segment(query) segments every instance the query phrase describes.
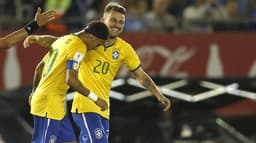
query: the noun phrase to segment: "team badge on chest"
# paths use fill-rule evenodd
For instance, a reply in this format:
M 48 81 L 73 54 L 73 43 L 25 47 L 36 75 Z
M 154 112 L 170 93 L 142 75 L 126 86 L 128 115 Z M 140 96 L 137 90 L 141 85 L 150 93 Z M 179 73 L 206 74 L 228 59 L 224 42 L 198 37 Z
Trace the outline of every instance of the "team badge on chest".
M 117 60 L 119 57 L 119 51 L 117 50 L 113 50 L 112 55 L 112 59 Z

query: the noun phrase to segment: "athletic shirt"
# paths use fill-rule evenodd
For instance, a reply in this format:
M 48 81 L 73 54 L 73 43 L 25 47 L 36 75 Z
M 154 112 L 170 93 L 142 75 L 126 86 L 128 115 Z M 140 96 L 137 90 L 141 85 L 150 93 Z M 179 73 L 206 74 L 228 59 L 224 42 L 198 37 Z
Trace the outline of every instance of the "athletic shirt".
M 69 87 L 66 82 L 66 76 L 67 64 L 68 60 L 72 60 L 76 62 L 75 66 L 79 66 L 80 62 L 83 61 L 84 56 L 86 53 L 87 47 L 79 37 L 74 35 L 67 35 L 60 38 L 53 43 L 51 49 L 43 59 L 43 62 L 45 62 L 43 70 L 42 77 L 38 86 L 32 98 L 31 105 L 31 113 L 38 116 L 42 117 L 46 117 L 52 119 L 60 120 L 64 117 L 65 113 L 64 104 L 67 91 Z
M 102 98 L 110 105 L 109 96 L 112 82 L 118 71 L 122 63 L 131 71 L 137 70 L 141 64 L 140 60 L 138 56 L 130 44 L 129 44 L 120 38 L 117 38 L 114 44 L 108 47 L 100 46 L 96 50 L 92 50 L 88 51 L 84 60 L 85 60 L 81 65 L 79 73 L 79 78 L 83 85 L 87 87 L 89 90 L 94 92 L 98 96 Z M 71 112 L 76 113 L 80 113 L 93 112 L 97 113 L 108 120 L 110 111 L 109 108 L 105 111 L 101 111 L 99 107 L 91 100 L 77 92 L 76 91 L 72 107 Z

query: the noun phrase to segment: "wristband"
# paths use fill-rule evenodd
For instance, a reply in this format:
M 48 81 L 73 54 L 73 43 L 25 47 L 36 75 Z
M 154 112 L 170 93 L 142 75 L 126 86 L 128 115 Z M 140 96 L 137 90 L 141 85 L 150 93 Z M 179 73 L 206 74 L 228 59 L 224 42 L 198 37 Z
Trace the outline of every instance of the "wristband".
M 96 94 L 91 91 L 88 96 L 88 98 L 95 102 L 97 101 L 98 97 Z
M 36 21 L 32 21 L 30 22 L 24 26 L 24 29 L 27 31 L 28 35 L 32 34 L 34 32 L 38 29 L 39 29 L 39 26 L 37 22 Z

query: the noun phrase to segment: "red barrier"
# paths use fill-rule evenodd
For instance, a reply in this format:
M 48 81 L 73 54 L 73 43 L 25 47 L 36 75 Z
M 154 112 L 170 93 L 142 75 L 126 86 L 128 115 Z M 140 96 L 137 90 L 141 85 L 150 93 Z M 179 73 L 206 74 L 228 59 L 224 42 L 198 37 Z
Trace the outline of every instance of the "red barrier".
M 255 44 L 256 34 L 250 33 L 231 33 L 209 34 L 178 34 L 174 35 L 170 34 L 159 34 L 137 33 L 130 33 L 122 35 L 123 38 L 130 42 L 137 51 L 142 61 L 145 71 L 153 75 L 157 75 L 171 77 L 215 77 L 219 78 L 226 77 L 241 77 L 256 76 L 256 51 Z M 0 89 L 9 88 L 21 85 L 32 84 L 33 72 L 36 65 L 40 60 L 40 59 L 47 50 L 37 47 L 31 47 L 27 49 L 23 49 L 22 45 L 18 44 L 16 49 L 1 50 L 0 55 Z M 127 74 L 126 70 L 121 69 L 119 75 L 123 76 Z
M 225 33 L 220 34 L 182 34 L 178 35 L 158 34 L 128 34 L 124 36 L 136 49 L 139 53 L 144 65 L 146 71 L 164 76 L 177 76 L 200 77 L 248 77 L 254 61 L 256 61 L 256 50 L 254 42 L 256 34 L 240 33 L 241 34 Z M 256 74 L 255 71 L 251 71 L 251 74 Z

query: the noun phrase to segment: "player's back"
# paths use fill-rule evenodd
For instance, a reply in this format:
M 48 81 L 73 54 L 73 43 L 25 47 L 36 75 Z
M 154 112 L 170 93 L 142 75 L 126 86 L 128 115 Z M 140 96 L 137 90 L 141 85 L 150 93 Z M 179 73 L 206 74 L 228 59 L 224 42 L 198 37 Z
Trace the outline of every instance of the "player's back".
M 66 73 L 67 61 L 69 58 L 67 54 L 73 50 L 72 47 L 76 46 L 78 40 L 81 40 L 76 36 L 71 35 L 67 35 L 60 38 L 53 43 L 47 55 L 44 60 L 45 63 L 40 83 L 38 87 L 39 92 L 43 92 L 48 91 L 46 92 L 51 92 L 51 94 L 65 95 L 67 90 L 70 87 L 65 83 L 66 77 Z
M 64 110 L 64 102 L 66 93 L 69 87 L 66 81 L 66 76 L 67 62 L 69 59 L 73 59 L 77 51 L 81 53 L 85 53 L 86 49 L 84 44 L 80 38 L 74 35 L 67 35 L 60 38 L 53 43 L 50 50 L 44 58 L 44 66 L 41 80 L 33 96 L 31 104 L 35 107 L 32 113 L 43 115 L 50 112 L 52 116 L 56 116 L 53 114 L 59 114 L 61 115 L 56 115 L 57 119 L 63 116 Z

